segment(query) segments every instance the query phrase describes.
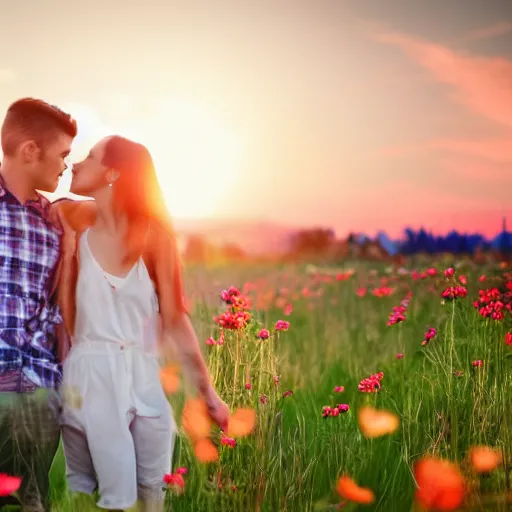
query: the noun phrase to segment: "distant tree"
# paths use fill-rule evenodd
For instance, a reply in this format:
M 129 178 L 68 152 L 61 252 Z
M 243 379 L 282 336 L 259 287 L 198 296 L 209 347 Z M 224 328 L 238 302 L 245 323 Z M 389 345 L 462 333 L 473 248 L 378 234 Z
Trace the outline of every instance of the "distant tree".
M 207 240 L 199 235 L 192 235 L 188 237 L 187 244 L 183 256 L 186 262 L 203 264 L 207 262 L 211 258 L 212 254 L 212 248 L 211 244 L 207 242 Z
M 298 231 L 292 238 L 291 247 L 292 252 L 298 254 L 319 254 L 328 250 L 335 241 L 335 235 L 333 229 L 323 228 L 314 228 L 312 229 L 306 229 Z

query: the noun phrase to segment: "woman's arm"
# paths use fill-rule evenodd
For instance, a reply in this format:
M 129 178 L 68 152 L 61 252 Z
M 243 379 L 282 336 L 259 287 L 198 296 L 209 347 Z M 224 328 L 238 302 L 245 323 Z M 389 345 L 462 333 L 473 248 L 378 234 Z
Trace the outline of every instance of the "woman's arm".
M 197 336 L 190 320 L 183 296 L 182 275 L 176 243 L 173 235 L 162 228 L 155 230 L 152 258 L 154 262 L 157 292 L 161 314 L 164 345 L 171 348 L 175 353 L 185 372 L 206 403 L 213 420 L 225 431 L 229 417 L 229 410 L 227 406 L 220 398 L 213 387 Z

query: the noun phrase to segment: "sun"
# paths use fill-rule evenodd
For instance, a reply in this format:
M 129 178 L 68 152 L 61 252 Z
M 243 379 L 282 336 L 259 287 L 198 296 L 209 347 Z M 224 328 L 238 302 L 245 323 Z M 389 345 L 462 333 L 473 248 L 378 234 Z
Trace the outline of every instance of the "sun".
M 240 139 L 231 132 L 209 113 L 185 102 L 169 101 L 164 104 L 160 113 L 147 128 L 147 132 L 141 136 L 140 141 L 146 144 L 152 153 L 161 187 L 169 209 L 172 215 L 178 217 L 208 217 L 214 215 L 218 204 L 228 199 L 240 169 L 242 146 Z
M 79 130 L 83 129 L 76 142 L 77 149 L 73 153 L 86 154 L 91 146 L 103 137 L 113 133 L 125 136 L 146 145 L 152 154 L 158 177 L 169 211 L 174 218 L 204 218 L 214 216 L 218 205 L 227 200 L 232 192 L 241 169 L 243 146 L 240 136 L 236 134 L 217 116 L 193 102 L 178 98 L 162 100 L 147 113 L 139 111 L 128 121 L 104 123 L 90 113 L 90 109 L 78 108 L 75 104 L 71 110 L 78 120 Z M 69 189 L 70 176 L 64 175 L 56 195 L 61 195 L 65 189 Z

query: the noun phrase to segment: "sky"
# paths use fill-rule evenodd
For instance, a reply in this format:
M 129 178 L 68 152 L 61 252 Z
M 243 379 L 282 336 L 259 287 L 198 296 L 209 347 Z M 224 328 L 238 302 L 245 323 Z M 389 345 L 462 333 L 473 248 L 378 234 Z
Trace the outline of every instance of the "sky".
M 263 219 L 290 226 L 330 226 L 340 234 L 358 230 L 370 234 L 382 229 L 395 236 L 406 226 L 423 226 L 439 234 L 455 229 L 492 235 L 500 231 L 503 215 L 512 220 L 512 4 L 509 0 L 259 0 L 152 0 L 138 1 L 0 0 L 0 116 L 20 96 L 40 97 L 69 111 L 78 120 L 79 132 L 70 161 L 80 159 L 101 136 L 117 133 L 145 143 L 153 155 L 170 212 L 177 218 Z M 62 179 L 56 196 L 68 194 L 69 172 Z

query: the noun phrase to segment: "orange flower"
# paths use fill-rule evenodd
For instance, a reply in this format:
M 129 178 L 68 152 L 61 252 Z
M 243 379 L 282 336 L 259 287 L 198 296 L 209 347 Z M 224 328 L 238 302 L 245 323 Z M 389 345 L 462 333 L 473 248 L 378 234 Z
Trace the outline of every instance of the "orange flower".
M 195 455 L 199 461 L 205 463 L 209 463 L 217 461 L 219 456 L 218 451 L 216 447 L 211 440 L 206 438 L 207 439 L 201 439 L 196 442 L 194 446 L 194 451 Z
M 463 478 L 457 466 L 451 462 L 431 457 L 426 457 L 415 464 L 414 469 L 414 474 L 418 487 L 415 496 L 418 503 L 428 510 L 451 511 L 460 507 L 463 501 L 465 492 L 465 487 Z
M 501 464 L 502 458 L 501 454 L 498 450 L 484 446 L 474 446 L 469 453 L 469 459 L 475 471 L 479 473 L 487 473 L 497 468 Z
M 358 420 L 361 431 L 367 438 L 374 438 L 393 433 L 398 427 L 400 422 L 398 416 L 388 411 L 379 411 L 369 406 L 363 406 L 358 413 Z
M 375 498 L 374 493 L 369 489 L 358 486 L 354 480 L 347 476 L 343 476 L 338 480 L 337 487 L 337 491 L 343 499 L 362 504 L 370 504 L 374 502 Z
M 175 393 L 179 390 L 180 386 L 179 370 L 177 365 L 171 365 L 160 369 L 160 378 L 163 389 L 166 394 L 171 394 Z
M 254 409 L 248 409 L 240 408 L 230 417 L 227 432 L 228 437 L 244 437 L 250 435 L 254 429 L 256 420 L 256 413 Z
M 208 438 L 211 428 L 211 420 L 208 414 L 207 404 L 201 399 L 188 399 L 184 406 L 182 414 L 182 426 L 187 436 L 193 441 L 197 441 L 203 439 Z

